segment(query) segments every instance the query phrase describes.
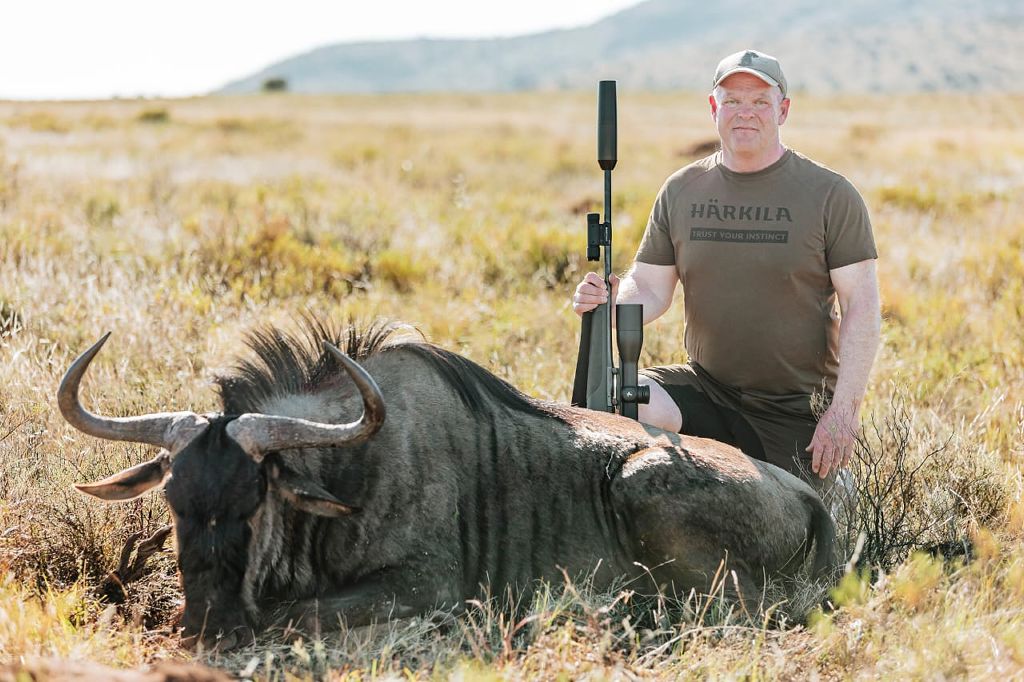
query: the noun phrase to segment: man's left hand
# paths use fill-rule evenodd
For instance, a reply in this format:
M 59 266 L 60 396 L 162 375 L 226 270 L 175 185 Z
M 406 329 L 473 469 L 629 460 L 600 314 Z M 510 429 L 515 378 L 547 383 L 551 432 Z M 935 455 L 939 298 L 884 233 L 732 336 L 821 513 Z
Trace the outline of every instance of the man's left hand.
M 859 418 L 856 410 L 839 408 L 833 404 L 822 416 L 818 423 L 807 451 L 812 453 L 811 469 L 822 479 L 826 478 L 831 471 L 847 467 L 852 456 L 855 438 L 859 425 Z

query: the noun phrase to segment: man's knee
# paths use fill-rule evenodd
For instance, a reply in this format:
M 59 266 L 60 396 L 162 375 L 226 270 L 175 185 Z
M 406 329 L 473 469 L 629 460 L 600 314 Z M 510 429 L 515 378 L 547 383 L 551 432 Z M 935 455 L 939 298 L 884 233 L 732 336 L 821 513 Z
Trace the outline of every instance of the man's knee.
M 648 377 L 640 375 L 639 385 L 650 387 L 650 403 L 639 405 L 638 418 L 640 422 L 671 432 L 679 432 L 682 425 L 682 415 L 675 402 L 662 386 Z

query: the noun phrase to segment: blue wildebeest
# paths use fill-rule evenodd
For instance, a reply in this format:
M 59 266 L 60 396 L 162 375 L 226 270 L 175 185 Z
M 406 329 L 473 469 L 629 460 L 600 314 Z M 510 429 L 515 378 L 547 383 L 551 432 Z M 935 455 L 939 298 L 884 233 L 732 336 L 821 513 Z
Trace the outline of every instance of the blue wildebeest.
M 99 438 L 147 443 L 163 448 L 153 459 L 78 490 L 105 500 L 128 500 L 162 484 L 175 527 L 179 572 L 184 593 L 183 636 L 228 647 L 277 618 L 357 624 L 455 606 L 489 588 L 529 590 L 536 580 L 591 572 L 597 588 L 625 575 L 677 590 L 705 590 L 726 555 L 741 597 L 759 599 L 764 574 L 793 573 L 815 544 L 814 573 L 829 572 L 834 532 L 830 516 L 812 489 L 788 473 L 715 441 L 662 432 L 625 418 L 531 399 L 466 358 L 421 341 L 399 338 L 395 324 L 339 333 L 310 318 L 301 336 L 268 329 L 251 334 L 249 344 L 256 355 L 217 380 L 223 413 L 171 412 L 124 418 L 95 416 L 79 405 L 78 385 L 106 337 L 80 356 L 67 372 L 59 390 L 60 411 L 75 428 Z

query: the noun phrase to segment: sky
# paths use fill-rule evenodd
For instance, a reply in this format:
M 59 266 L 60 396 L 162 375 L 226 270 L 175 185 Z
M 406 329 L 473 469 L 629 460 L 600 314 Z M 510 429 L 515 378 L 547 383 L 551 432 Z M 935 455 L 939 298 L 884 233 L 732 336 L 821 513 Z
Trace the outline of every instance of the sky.
M 9 0 L 0 5 L 0 99 L 83 99 L 144 96 L 183 96 L 203 94 L 279 60 L 324 45 L 339 42 L 427 37 L 488 37 L 518 35 L 556 28 L 568 28 L 588 24 L 640 1 L 636 0 L 513 0 L 507 3 L 475 0 L 247 0 Z

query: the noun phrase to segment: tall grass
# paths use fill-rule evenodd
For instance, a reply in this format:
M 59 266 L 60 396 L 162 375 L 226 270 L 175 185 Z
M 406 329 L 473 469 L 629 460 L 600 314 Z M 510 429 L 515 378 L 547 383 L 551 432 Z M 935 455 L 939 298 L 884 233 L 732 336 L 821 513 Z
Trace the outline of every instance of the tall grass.
M 95 441 L 72 430 L 54 413 L 53 396 L 58 379 L 73 357 L 108 329 L 114 334 L 84 389 L 86 405 L 108 414 L 216 407 L 209 376 L 232 361 L 244 332 L 261 322 L 285 322 L 306 308 L 336 318 L 392 317 L 414 323 L 431 340 L 472 357 L 532 395 L 566 401 L 578 331 L 568 294 L 585 270 L 585 212 L 601 209 L 601 180 L 594 156 L 591 94 L 217 98 L 149 103 L 0 104 L 0 664 L 46 655 L 135 668 L 164 658 L 192 659 L 165 630 L 179 600 L 170 553 L 156 556 L 119 605 L 102 589 L 129 536 L 152 533 L 168 521 L 158 495 L 120 506 L 102 506 L 70 492 L 70 483 L 101 477 L 149 456 L 142 446 Z M 742 614 L 715 600 L 640 601 L 621 590 L 596 595 L 582 584 L 548 586 L 526 610 L 508 610 L 501 600 L 482 601 L 457 618 L 417 619 L 310 640 L 272 639 L 233 655 L 202 654 L 200 660 L 261 679 L 624 677 L 1018 677 L 1024 669 L 1024 500 L 1024 132 L 1024 98 L 917 97 L 798 99 L 783 134 L 791 146 L 847 174 L 865 195 L 874 217 L 885 320 L 882 346 L 864 413 L 865 428 L 855 472 L 862 484 L 844 531 L 848 553 L 860 543 L 866 571 L 852 573 L 828 599 L 834 605 L 797 627 L 821 595 L 810 588 L 791 603 L 765 602 L 766 613 Z M 700 95 L 620 95 L 620 161 L 615 173 L 615 269 L 628 265 L 659 185 L 712 134 Z M 647 330 L 643 364 L 681 362 L 681 304 Z M 953 558 L 940 547 L 959 542 L 970 552 Z

